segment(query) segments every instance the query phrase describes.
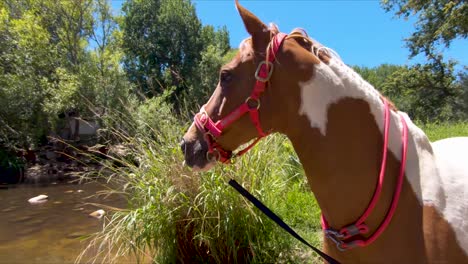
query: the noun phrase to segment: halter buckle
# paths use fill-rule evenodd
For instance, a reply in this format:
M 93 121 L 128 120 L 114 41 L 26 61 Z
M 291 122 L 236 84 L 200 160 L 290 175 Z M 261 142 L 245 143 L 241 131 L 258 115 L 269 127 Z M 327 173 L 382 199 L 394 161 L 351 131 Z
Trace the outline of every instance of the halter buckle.
M 348 249 L 344 244 L 346 244 L 340 239 L 343 238 L 343 235 L 336 231 L 332 229 L 328 229 L 324 231 L 327 238 L 328 237 L 331 241 L 335 243 L 336 246 L 339 251 L 344 251 Z
M 253 98 L 249 96 L 245 101 L 245 103 L 249 109 L 250 110 L 256 109 L 257 110 L 259 109 L 261 105 L 260 102 L 259 98 Z M 254 102 L 255 103 L 254 107 L 250 107 L 252 106 L 248 103 L 250 102 Z
M 262 61 L 258 66 L 256 71 L 255 73 L 255 77 L 258 81 L 262 82 L 266 82 L 271 78 L 273 71 L 274 66 L 272 62 L 266 61 Z M 261 73 L 262 66 L 263 66 L 267 67 L 268 71 L 268 73 L 266 77 L 262 77 L 258 75 Z

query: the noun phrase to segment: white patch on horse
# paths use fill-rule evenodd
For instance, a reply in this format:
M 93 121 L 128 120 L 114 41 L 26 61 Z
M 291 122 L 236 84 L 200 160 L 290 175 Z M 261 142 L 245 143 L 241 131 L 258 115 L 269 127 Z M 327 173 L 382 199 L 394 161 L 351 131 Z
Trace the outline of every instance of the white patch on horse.
M 383 131 L 383 115 L 384 107 L 379 93 L 373 87 L 354 71 L 340 61 L 332 58 L 328 64 L 320 63 L 314 67 L 313 77 L 308 81 L 300 83 L 301 91 L 301 105 L 299 110 L 299 114 L 307 116 L 310 122 L 311 127 L 318 128 L 323 135 L 326 135 L 327 119 L 328 108 L 331 104 L 335 103 L 344 98 L 352 98 L 365 100 L 369 105 L 371 112 L 375 119 L 380 131 Z M 396 113 L 391 112 L 389 148 L 399 160 L 401 156 L 400 148 L 401 144 L 400 140 L 400 135 L 401 123 Z
M 425 177 L 422 185 L 424 202 L 427 204 L 432 204 L 444 217 L 453 228 L 459 244 L 468 256 L 468 165 L 467 161 L 468 153 L 468 137 L 459 137 L 457 138 L 451 138 L 438 141 L 432 144 L 438 175 L 432 175 L 437 177 Z
M 433 144 L 434 149 L 432 154 L 431 145 L 425 133 L 412 122 L 406 113 L 400 112 L 396 113 L 391 110 L 391 116 L 389 138 L 389 149 L 397 159 L 401 160 L 401 132 L 402 126 L 398 114 L 403 115 L 408 125 L 408 146 L 406 176 L 413 190 L 421 205 L 431 205 L 443 216 L 454 230 L 458 243 L 468 256 L 468 220 L 465 220 L 468 215 L 468 177 L 468 164 L 465 159 L 468 155 L 468 138 L 458 139 L 449 139 L 437 142 Z M 314 67 L 313 77 L 308 81 L 300 83 L 301 91 L 301 105 L 299 109 L 299 115 L 306 115 L 309 120 L 311 127 L 318 128 L 322 134 L 326 136 L 328 110 L 331 105 L 344 98 L 352 98 L 365 100 L 369 104 L 370 110 L 381 132 L 383 133 L 383 126 L 384 106 L 377 90 L 349 67 L 332 57 L 329 64 L 321 63 Z

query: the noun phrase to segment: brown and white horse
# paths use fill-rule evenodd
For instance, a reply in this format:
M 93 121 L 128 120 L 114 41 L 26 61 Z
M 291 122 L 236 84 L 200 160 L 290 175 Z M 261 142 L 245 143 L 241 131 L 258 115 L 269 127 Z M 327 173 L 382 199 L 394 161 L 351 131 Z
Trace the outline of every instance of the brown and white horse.
M 283 133 L 290 139 L 304 167 L 311 188 L 330 227 L 338 230 L 357 220 L 368 207 L 379 183 L 385 127 L 385 99 L 367 82 L 323 47 L 312 41 L 299 30 L 278 42 L 278 29 L 273 26 L 268 27 L 235 1 L 245 26 L 251 37 L 242 42 L 238 53 L 232 61 L 222 67 L 218 86 L 185 135 L 182 145 L 187 165 L 196 169 L 205 170 L 211 168 L 217 160 L 228 161 L 231 152 L 248 141 L 273 132 Z M 407 115 L 390 106 L 389 119 L 388 152 L 380 196 L 366 222 L 369 234 L 373 234 L 385 218 L 393 200 L 402 159 L 402 135 L 405 122 L 408 126 L 406 168 L 402 173 L 402 184 L 399 201 L 389 224 L 378 238 L 368 245 L 340 251 L 331 239 L 324 238 L 324 251 L 343 263 L 468 263 L 468 138 L 453 138 L 431 143 L 423 132 L 413 124 Z

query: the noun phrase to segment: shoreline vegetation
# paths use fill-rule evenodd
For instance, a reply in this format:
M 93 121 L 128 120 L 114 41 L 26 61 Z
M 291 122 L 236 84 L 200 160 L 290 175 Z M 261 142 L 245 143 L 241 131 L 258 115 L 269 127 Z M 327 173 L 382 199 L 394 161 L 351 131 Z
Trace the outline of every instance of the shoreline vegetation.
M 139 262 L 172 263 L 176 262 L 279 263 L 319 263 L 319 259 L 254 208 L 226 184 L 230 178 L 235 179 L 279 215 L 311 243 L 319 246 L 321 242 L 320 211 L 309 188 L 301 165 L 289 141 L 283 135 L 273 135 L 261 141 L 253 150 L 230 166 L 219 165 L 210 172 L 194 173 L 182 165 L 182 155 L 178 144 L 193 115 L 208 98 L 217 84 L 220 67 L 232 59 L 238 51 L 229 45 L 229 33 L 226 27 L 215 28 L 200 21 L 190 0 L 127 0 L 123 2 L 121 15 L 115 15 L 108 0 L 8 0 L 0 2 L 0 129 L 0 169 L 12 173 L 23 173 L 22 168 L 41 162 L 35 175 L 44 176 L 40 169 L 52 170 L 56 178 L 66 180 L 79 173 L 82 180 L 109 182 L 108 194 L 116 193 L 126 197 L 128 204 L 125 208 L 105 208 L 109 213 L 102 218 L 103 230 L 88 238 L 88 253 L 98 251 L 96 261 L 108 263 L 133 253 Z M 436 35 L 423 31 L 406 40 L 414 56 L 420 53 L 426 55 L 427 60 L 424 64 L 402 65 L 381 65 L 373 68 L 354 66 L 354 70 L 411 117 L 427 134 L 432 141 L 452 136 L 468 136 L 468 77 L 466 65 L 460 73 L 455 71 L 455 62 L 444 58 L 437 45 L 441 33 L 446 46 L 455 37 L 466 38 L 466 32 L 450 32 L 444 35 L 444 30 L 465 28 L 436 23 L 463 23 L 463 20 L 446 19 L 423 15 L 430 11 L 407 1 L 386 0 L 381 2 L 384 9 L 406 18 L 412 9 L 428 27 L 419 27 L 414 30 L 437 30 Z M 56 153 L 51 138 L 58 139 L 70 152 Z M 455 14 L 463 9 L 458 4 L 445 8 Z M 87 256 L 85 251 L 77 259 L 77 263 Z M 436 21 L 424 21 L 425 16 Z M 428 34 L 436 39 L 423 38 Z M 91 139 L 88 144 L 84 135 Z

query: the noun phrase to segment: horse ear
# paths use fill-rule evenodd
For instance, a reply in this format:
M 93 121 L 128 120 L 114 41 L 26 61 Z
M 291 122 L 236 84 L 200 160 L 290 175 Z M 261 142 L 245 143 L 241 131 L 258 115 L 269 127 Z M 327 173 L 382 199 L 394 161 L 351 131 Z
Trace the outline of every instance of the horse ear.
M 245 8 L 241 6 L 238 0 L 235 0 L 236 7 L 242 19 L 246 29 L 249 34 L 254 38 L 257 36 L 260 36 L 266 34 L 269 36 L 269 31 L 267 26 L 257 17 Z

